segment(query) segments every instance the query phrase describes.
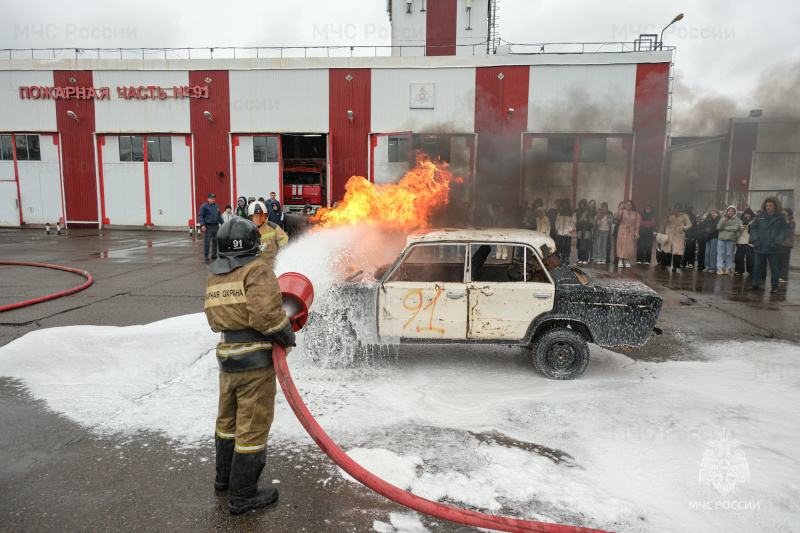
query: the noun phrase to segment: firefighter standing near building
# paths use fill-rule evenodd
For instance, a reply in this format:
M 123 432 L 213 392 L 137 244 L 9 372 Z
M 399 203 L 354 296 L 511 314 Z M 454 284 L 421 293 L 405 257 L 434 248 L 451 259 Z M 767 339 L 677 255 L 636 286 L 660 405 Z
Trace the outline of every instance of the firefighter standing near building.
M 248 205 L 248 214 L 251 220 L 258 228 L 261 238 L 261 254 L 271 269 L 274 268 L 275 258 L 279 249 L 286 245 L 288 241 L 288 235 L 276 224 L 267 220 L 268 211 L 266 205 L 262 202 L 258 201 Z
M 257 227 L 247 219 L 235 218 L 219 229 L 219 258 L 208 266 L 210 273 L 207 279 L 204 310 L 211 329 L 222 334 L 216 352 L 219 369 L 219 403 L 215 437 L 216 453 L 216 471 L 215 488 L 220 491 L 228 490 L 230 497 L 229 510 L 233 515 L 273 504 L 279 496 L 275 487 L 258 490 L 258 480 L 266 462 L 266 443 L 274 415 L 274 405 L 276 390 L 276 374 L 272 361 L 272 345 L 276 342 L 285 348 L 288 355 L 295 341 L 295 335 L 282 308 L 282 296 L 276 276 L 266 262 L 257 259 L 262 239 Z

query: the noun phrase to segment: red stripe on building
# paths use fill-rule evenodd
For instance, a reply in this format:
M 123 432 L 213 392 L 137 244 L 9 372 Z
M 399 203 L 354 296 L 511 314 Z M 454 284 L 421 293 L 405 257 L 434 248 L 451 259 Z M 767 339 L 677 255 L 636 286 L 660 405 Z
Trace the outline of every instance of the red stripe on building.
M 637 64 L 633 122 L 633 130 L 635 134 L 634 160 L 633 165 L 632 196 L 640 212 L 645 205 L 659 206 L 662 167 L 666 137 L 666 115 L 668 96 L 669 72 L 669 63 Z
M 749 190 L 753 153 L 756 148 L 756 144 L 758 129 L 758 123 L 740 123 L 734 122 L 733 125 L 730 160 L 730 177 L 727 188 L 731 190 Z M 720 190 L 724 190 L 726 185 L 724 181 L 720 184 Z
M 194 162 L 194 152 L 192 144 L 192 135 L 185 135 L 185 144 L 190 150 L 190 197 L 194 200 L 192 207 L 192 218 L 188 222 L 189 227 L 191 228 L 195 226 L 196 215 L 198 209 L 195 194 Z
M 59 222 L 63 225 L 66 218 L 66 213 L 64 205 L 64 186 L 63 182 L 62 159 L 62 155 L 60 141 L 60 134 L 57 133 L 52 136 L 53 145 L 58 146 L 59 177 L 59 181 L 61 188 L 61 200 L 62 216 Z
M 329 175 L 329 195 L 332 201 L 341 200 L 344 195 L 346 182 L 353 176 L 368 177 L 368 148 L 371 123 L 371 71 L 367 69 L 329 69 L 329 123 L 331 147 Z M 347 111 L 353 111 L 353 121 L 348 120 Z
M 17 202 L 19 214 L 19 223 L 21 226 L 25 224 L 23 213 L 21 191 L 19 180 L 19 171 L 17 155 L 16 150 L 16 135 L 12 133 L 11 139 L 13 154 L 13 166 L 17 192 Z
M 153 226 L 151 215 L 150 188 L 149 183 L 149 164 L 147 148 L 147 137 L 146 134 L 143 138 L 143 153 L 144 185 L 144 190 L 146 213 L 146 217 L 145 226 Z
M 101 219 L 102 224 L 106 225 L 110 224 L 110 220 L 106 217 L 105 200 L 104 193 L 105 189 L 103 169 L 102 146 L 105 146 L 105 136 L 101 135 L 97 137 L 98 176 L 100 197 Z
M 65 210 L 68 224 L 72 227 L 82 226 L 68 221 L 98 222 L 95 152 L 93 134 L 95 130 L 95 100 L 55 99 L 57 127 L 62 137 L 62 149 Z M 94 87 L 92 71 L 53 71 L 55 87 Z M 80 123 L 66 115 L 67 111 L 74 112 Z M 70 82 L 69 78 L 75 78 L 75 83 Z M 96 227 L 92 223 L 89 227 Z
M 476 199 L 483 197 L 492 198 L 511 208 L 518 207 L 521 187 L 520 176 L 520 155 L 521 135 L 527 128 L 527 114 L 530 66 L 505 66 L 503 67 L 485 67 L 476 69 L 475 114 L 475 131 L 478 135 L 477 150 L 477 165 L 474 191 Z M 514 114 L 509 118 L 508 110 L 514 108 Z
M 190 103 L 190 118 L 191 130 L 194 135 L 195 181 L 195 195 L 194 202 L 195 210 L 199 212 L 199 206 L 206 202 L 208 193 L 214 193 L 217 198 L 217 204 L 223 206 L 228 204 L 232 205 L 230 197 L 230 166 L 229 147 L 230 115 L 229 76 L 228 71 L 189 71 L 189 86 L 209 86 L 209 98 L 191 98 Z M 211 115 L 213 123 L 204 114 L 207 110 Z M 210 82 L 204 81 L 210 77 Z
M 232 186 L 234 199 L 236 199 L 235 203 L 229 204 L 233 206 L 238 206 L 238 197 L 240 195 L 238 191 L 236 163 L 237 162 L 236 151 L 237 146 L 239 146 L 239 135 L 231 135 L 231 151 L 233 163 L 232 168 Z M 283 206 L 283 199 L 281 195 L 280 200 Z M 283 168 L 279 166 L 279 169 Z
M 456 55 L 457 10 L 458 6 L 457 0 L 430 0 L 427 5 L 426 22 L 426 56 L 447 56 Z

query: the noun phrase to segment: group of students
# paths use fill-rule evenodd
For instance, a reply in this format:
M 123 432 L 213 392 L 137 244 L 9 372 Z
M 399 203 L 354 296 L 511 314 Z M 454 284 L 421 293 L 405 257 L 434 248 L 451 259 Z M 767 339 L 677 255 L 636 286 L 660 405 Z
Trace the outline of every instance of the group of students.
M 222 216 L 225 222 L 229 221 L 235 216 L 246 218 L 248 217 L 248 207 L 256 201 L 264 203 L 268 209 L 267 220 L 276 224 L 285 230 L 286 226 L 285 216 L 280 201 L 277 200 L 275 192 L 271 192 L 269 201 L 262 197 L 256 198 L 252 196 L 248 198 L 241 196 L 237 199 L 237 204 L 235 212 L 230 205 L 226 206 L 225 211 Z
M 553 207 L 546 214 L 541 199 L 536 199 L 531 207 L 525 207 L 519 227 L 536 230 L 551 235 L 556 244 L 556 252 L 563 261 L 569 262 L 572 248 L 572 237 L 576 236 L 577 264 L 587 264 L 591 261 L 599 265 L 605 265 L 613 255 L 613 264 L 623 268 L 630 267 L 632 262 L 647 266 L 651 264 L 654 241 L 657 249 L 657 261 L 662 271 L 671 267 L 674 273 L 681 268 L 693 269 L 696 261 L 699 270 L 724 275 L 742 276 L 745 272 L 752 278 L 758 265 L 758 255 L 764 255 L 757 282 L 765 278 L 767 263 L 771 269 L 775 263 L 774 284 L 788 281 L 789 261 L 794 242 L 795 224 L 792 208 L 781 208 L 778 198 L 768 197 L 757 213 L 748 207 L 739 216 L 736 206 L 729 206 L 724 213 L 714 209 L 704 218 L 698 218 L 696 208 L 679 203 L 671 210 L 664 208 L 660 218 L 649 204 L 640 214 L 632 200 L 620 202 L 613 215 L 609 210 L 608 204 L 603 201 L 598 209 L 594 200 L 580 200 L 576 210 L 572 210 L 569 198 L 556 200 Z M 763 217 L 784 219 L 780 231 L 767 224 Z M 760 227 L 762 235 L 754 237 L 750 227 L 754 230 Z M 752 227 L 763 212 L 762 220 Z
M 550 210 L 545 212 L 541 199 L 536 199 L 531 207 L 526 207 L 520 226 L 525 229 L 533 229 L 549 235 L 555 240 L 556 252 L 564 262 L 569 262 L 572 249 L 572 238 L 576 235 L 577 264 L 587 264 L 592 261 L 599 265 L 604 265 L 611 259 L 621 267 L 630 267 L 633 260 L 640 264 L 649 265 L 651 261 L 655 219 L 655 214 L 651 206 L 646 206 L 642 213 L 638 212 L 632 200 L 620 202 L 615 212 L 611 213 L 607 202 L 602 202 L 598 208 L 595 200 L 580 199 L 576 210 L 572 210 L 570 199 L 557 199 Z

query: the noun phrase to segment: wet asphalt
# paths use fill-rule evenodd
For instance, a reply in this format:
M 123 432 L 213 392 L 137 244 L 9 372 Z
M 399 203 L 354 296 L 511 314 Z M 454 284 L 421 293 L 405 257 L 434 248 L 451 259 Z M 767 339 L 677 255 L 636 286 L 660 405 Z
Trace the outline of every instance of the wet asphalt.
M 101 438 L 87 428 L 49 410 L 44 402 L 32 397 L 20 381 L 0 377 L 0 531 L 312 531 L 373 531 L 373 520 L 389 521 L 389 513 L 409 511 L 361 486 L 343 481 L 332 462 L 316 447 L 302 450 L 271 448 L 262 480 L 281 479 L 278 504 L 233 518 L 227 511 L 227 496 L 213 491 L 213 443 L 183 452 L 162 436 L 147 433 Z M 37 229 L 0 229 L 0 260 L 56 264 L 89 271 L 95 280 L 91 287 L 73 295 L 0 314 L 0 347 L 35 329 L 81 324 L 122 326 L 135 325 L 202 311 L 206 272 L 201 240 L 182 232 L 115 230 L 73 230 L 60 236 Z M 651 267 L 605 268 L 644 281 L 665 300 L 658 325 L 664 332 L 643 347 L 624 352 L 633 359 L 653 361 L 704 359 L 698 342 L 775 340 L 800 341 L 800 253 L 793 254 L 789 283 L 780 285 L 778 295 L 770 295 L 768 289 L 744 293 L 749 279 L 687 270 L 674 273 Z M 32 267 L 0 265 L 0 306 L 73 288 L 84 280 L 76 274 Z M 476 531 L 468 527 L 424 516 L 421 521 L 433 531 Z

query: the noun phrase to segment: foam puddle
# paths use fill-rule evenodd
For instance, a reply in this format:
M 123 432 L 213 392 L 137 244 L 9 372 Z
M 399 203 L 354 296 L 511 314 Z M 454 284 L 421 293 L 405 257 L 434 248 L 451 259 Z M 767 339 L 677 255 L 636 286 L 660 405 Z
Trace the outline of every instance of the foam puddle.
M 702 347 L 704 362 L 638 363 L 620 354 L 592 347 L 592 359 L 586 373 L 577 381 L 557 382 L 544 379 L 515 350 L 479 346 L 413 347 L 400 349 L 395 356 L 355 368 L 320 368 L 309 363 L 301 344 L 288 358 L 295 382 L 313 414 L 330 436 L 367 469 L 420 496 L 488 512 L 621 531 L 787 531 L 795 527 L 800 493 L 800 450 L 796 444 L 800 435 L 800 347 L 777 342 L 732 342 Z M 44 399 L 50 408 L 102 434 L 127 436 L 142 431 L 157 432 L 188 448 L 212 442 L 217 400 L 217 369 L 213 351 L 218 336 L 209 331 L 203 313 L 126 327 L 75 326 L 38 330 L 0 348 L 0 375 L 20 379 L 36 398 Z M 698 480 L 703 457 L 724 429 L 738 442 L 729 448 L 745 453 L 750 481 L 740 481 L 725 495 Z M 337 255 L 318 233 L 295 245 L 298 253 L 280 259 L 277 270 L 297 270 L 311 278 L 321 302 L 334 280 L 329 268 Z M 313 445 L 280 393 L 270 443 L 298 448 Z M 375 531 L 425 531 L 423 515 L 394 513 L 373 523 Z

